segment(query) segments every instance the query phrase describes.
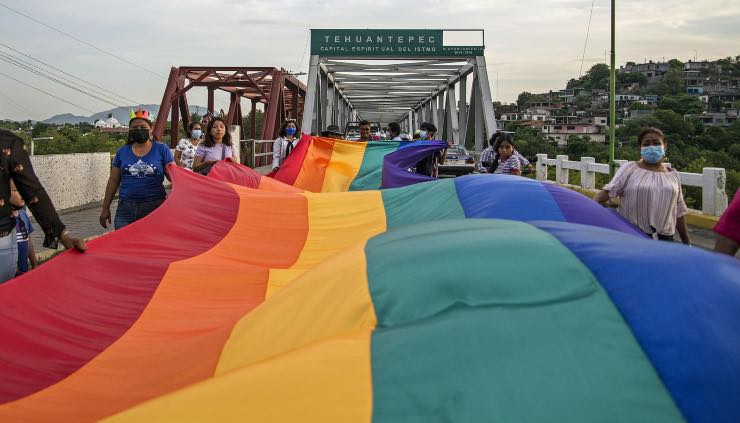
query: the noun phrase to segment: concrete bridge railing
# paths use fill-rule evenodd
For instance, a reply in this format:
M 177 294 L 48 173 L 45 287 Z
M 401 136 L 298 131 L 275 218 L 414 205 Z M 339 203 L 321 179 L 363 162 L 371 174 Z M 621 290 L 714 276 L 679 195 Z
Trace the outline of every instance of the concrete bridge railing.
M 106 152 L 100 153 L 82 153 L 70 154 L 36 155 L 30 157 L 35 172 L 52 200 L 57 210 L 71 209 L 102 201 L 110 172 L 111 160 L 110 154 Z
M 609 174 L 609 164 L 596 163 L 594 157 L 583 157 L 578 161 L 569 161 L 567 155 L 557 155 L 554 159 L 548 158 L 547 154 L 537 154 L 536 173 L 536 179 L 544 181 L 548 180 L 548 166 L 555 166 L 555 182 L 564 185 L 570 185 L 570 170 L 580 171 L 580 179 L 579 184 L 573 184 L 585 190 L 595 190 L 602 187 L 596 187 L 596 173 Z M 710 216 L 720 216 L 728 206 L 728 198 L 725 191 L 726 177 L 726 172 L 724 168 L 717 168 L 709 167 L 703 169 L 702 174 L 683 172 L 678 172 L 683 186 L 700 187 L 702 191 L 702 214 Z M 615 160 L 618 166 L 625 164 L 627 160 Z

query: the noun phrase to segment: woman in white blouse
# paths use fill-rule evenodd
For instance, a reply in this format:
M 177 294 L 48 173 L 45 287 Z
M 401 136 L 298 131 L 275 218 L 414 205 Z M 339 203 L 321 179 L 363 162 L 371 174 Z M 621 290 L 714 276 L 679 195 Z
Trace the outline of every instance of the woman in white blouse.
M 663 163 L 667 146 L 663 132 L 655 128 L 646 128 L 638 136 L 638 144 L 641 149 L 641 160 L 627 163 L 620 167 L 611 182 L 605 186 L 593 199 L 599 203 L 604 203 L 615 197 L 620 197 L 619 213 L 651 237 L 666 241 L 672 241 L 677 230 L 683 243 L 689 244 L 690 242 L 684 217 L 688 210 L 683 197 L 681 184 L 678 172 Z
M 175 163 L 180 166 L 192 171 L 196 150 L 201 140 L 202 132 L 202 127 L 200 122 L 191 122 L 188 126 L 188 138 L 181 139 L 176 147 L 174 155 Z
M 273 171 L 277 170 L 283 163 L 287 157 L 297 145 L 300 139 L 296 137 L 297 133 L 297 128 L 295 119 L 287 119 L 282 125 L 279 131 L 279 138 L 276 139 L 273 145 L 273 164 L 272 162 Z

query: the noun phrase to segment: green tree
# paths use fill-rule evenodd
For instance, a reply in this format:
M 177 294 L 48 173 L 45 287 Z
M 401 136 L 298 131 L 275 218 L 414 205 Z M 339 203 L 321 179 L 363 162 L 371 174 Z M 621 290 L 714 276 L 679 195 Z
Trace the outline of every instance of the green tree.
M 528 108 L 533 100 L 534 96 L 532 93 L 526 91 L 519 94 L 516 103 L 520 110 L 524 110 L 524 109 Z
M 620 85 L 637 83 L 641 87 L 645 87 L 648 83 L 648 79 L 644 74 L 636 72 L 630 73 L 617 73 L 617 83 Z
M 658 109 L 665 110 L 670 110 L 680 115 L 691 114 L 701 114 L 704 110 L 704 106 L 700 99 L 697 97 L 685 94 L 681 94 L 679 95 L 666 95 L 660 98 L 658 105 Z
M 629 109 L 630 111 L 639 110 L 653 110 L 653 107 L 650 105 L 637 102 L 633 102 L 629 104 Z
M 708 106 L 709 111 L 720 112 L 725 108 L 725 103 L 718 97 L 712 97 L 709 101 Z
M 683 63 L 674 59 L 669 62 L 669 69 L 657 85 L 655 89 L 656 93 L 660 95 L 676 95 L 685 92 L 685 81 L 683 67 Z
M 610 75 L 610 69 L 608 65 L 601 63 L 591 66 L 587 73 L 578 79 L 571 79 L 567 84 L 567 88 L 578 88 L 578 87 L 590 90 L 597 89 L 605 89 L 608 87 Z
M 530 127 L 520 127 L 516 129 L 515 140 L 516 148 L 519 153 L 533 161 L 537 154 L 547 154 L 551 156 L 557 155 L 559 151 L 554 143 L 542 137 L 540 133 Z
M 588 72 L 586 76 L 587 78 L 584 84 L 584 88 L 589 89 L 604 89 L 608 86 L 609 82 L 610 74 L 610 69 L 608 65 L 600 63 L 591 67 Z
M 591 100 L 591 96 L 585 95 L 579 95 L 581 96 L 576 97 L 574 103 L 575 106 L 577 110 L 585 110 L 590 109 L 592 104 Z
M 35 138 L 39 137 L 53 127 L 54 126 L 49 124 L 38 122 L 34 125 L 31 136 Z
M 257 109 L 256 112 L 256 133 L 255 138 L 258 139 L 262 136 L 262 131 L 264 118 L 264 114 L 261 110 Z M 252 115 L 251 110 L 243 120 L 243 130 L 245 134 L 248 138 L 251 138 L 251 125 Z

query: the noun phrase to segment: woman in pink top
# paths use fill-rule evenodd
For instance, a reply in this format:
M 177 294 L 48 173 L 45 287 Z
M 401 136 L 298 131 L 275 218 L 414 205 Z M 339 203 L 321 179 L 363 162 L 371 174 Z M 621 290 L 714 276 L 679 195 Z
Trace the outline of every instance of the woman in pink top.
M 689 244 L 690 242 L 684 217 L 688 210 L 683 197 L 681 184 L 678 172 L 663 163 L 667 146 L 663 132 L 655 128 L 647 128 L 638 135 L 638 145 L 640 146 L 642 159 L 635 162 L 629 162 L 619 168 L 611 182 L 604 187 L 593 199 L 599 203 L 604 203 L 616 197 L 620 197 L 619 213 L 651 237 L 666 241 L 673 241 L 674 235 L 677 231 L 683 243 Z
M 193 164 L 192 170 L 206 175 L 210 169 L 217 161 L 229 158 L 238 163 L 240 160 L 234 147 L 224 119 L 223 117 L 214 117 L 209 121 L 204 139 L 197 147 Z

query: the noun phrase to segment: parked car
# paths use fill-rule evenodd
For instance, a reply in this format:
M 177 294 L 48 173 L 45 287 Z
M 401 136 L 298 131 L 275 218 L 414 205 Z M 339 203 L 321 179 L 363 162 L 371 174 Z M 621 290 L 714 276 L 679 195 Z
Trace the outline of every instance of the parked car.
M 447 149 L 445 164 L 439 166 L 439 172 L 440 176 L 459 176 L 473 173 L 475 169 L 475 159 L 462 145 L 453 145 Z

